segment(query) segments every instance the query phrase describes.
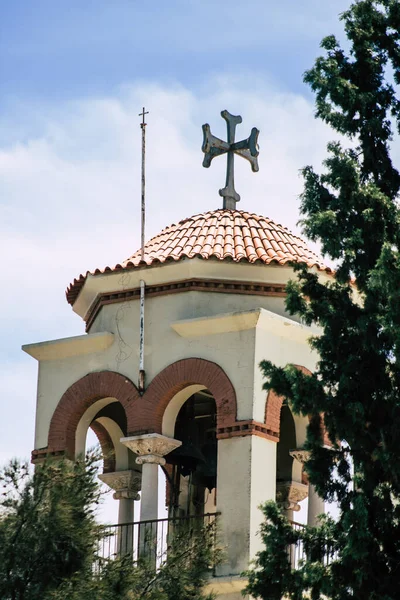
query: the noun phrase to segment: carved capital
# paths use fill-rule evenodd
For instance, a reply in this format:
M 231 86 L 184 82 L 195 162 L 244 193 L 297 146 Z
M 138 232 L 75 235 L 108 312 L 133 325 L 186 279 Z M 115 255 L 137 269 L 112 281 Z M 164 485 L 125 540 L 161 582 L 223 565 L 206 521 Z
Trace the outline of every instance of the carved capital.
M 135 459 L 137 464 L 154 464 L 165 465 L 165 460 L 163 457 L 181 445 L 182 441 L 155 433 L 147 434 L 122 438 L 120 441 L 131 450 L 139 456 Z
M 157 464 L 163 467 L 166 463 L 166 461 L 164 457 L 159 456 L 151 454 L 147 454 L 149 455 L 138 456 L 136 459 L 136 463 L 141 465 L 146 464 Z
M 308 486 L 301 483 L 292 481 L 292 482 L 277 482 L 276 500 L 282 509 L 286 510 L 299 511 L 301 507 L 300 507 L 299 503 L 307 497 L 308 493 Z
M 115 491 L 113 495 L 113 499 L 126 499 L 139 500 L 139 494 L 141 482 L 141 476 L 139 472 L 131 470 L 127 470 L 125 471 L 119 471 L 98 475 L 99 479 L 109 487 Z
M 298 449 L 294 449 L 289 451 L 290 456 L 303 464 L 307 461 L 310 455 L 310 451 L 300 448 Z

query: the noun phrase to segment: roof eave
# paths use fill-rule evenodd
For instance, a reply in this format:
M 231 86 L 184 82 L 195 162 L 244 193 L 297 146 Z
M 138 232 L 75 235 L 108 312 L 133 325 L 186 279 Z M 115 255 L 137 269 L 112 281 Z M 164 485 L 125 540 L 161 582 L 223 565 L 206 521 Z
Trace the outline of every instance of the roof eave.
M 293 275 L 293 269 L 287 264 L 282 265 L 275 263 L 267 265 L 261 261 L 251 263 L 247 261 L 236 262 L 232 260 L 204 259 L 194 258 L 185 260 L 160 262 L 144 267 L 137 267 L 121 271 L 108 271 L 104 273 L 92 274 L 87 274 L 83 280 L 76 298 L 71 303 L 74 311 L 85 320 L 95 302 L 100 294 L 125 292 L 129 289 L 134 289 L 140 287 L 140 280 L 144 279 L 147 285 L 160 285 L 174 281 L 183 281 L 191 278 L 208 279 L 216 279 L 220 278 L 226 280 L 285 284 Z M 121 272 L 126 273 L 130 276 L 121 278 Z

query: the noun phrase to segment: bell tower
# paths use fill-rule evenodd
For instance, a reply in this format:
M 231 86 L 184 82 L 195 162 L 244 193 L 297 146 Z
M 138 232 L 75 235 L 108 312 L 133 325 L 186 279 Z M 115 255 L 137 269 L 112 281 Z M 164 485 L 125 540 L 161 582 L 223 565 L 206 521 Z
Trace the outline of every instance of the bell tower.
M 87 430 L 93 428 L 106 455 L 101 479 L 112 488 L 120 506 L 119 522 L 128 526 L 124 550 L 135 553 L 134 524 L 157 527 L 159 502 L 158 475 L 161 466 L 167 478 L 166 502 L 170 519 L 212 516 L 218 520 L 219 542 L 225 549 L 225 559 L 208 583 L 219 599 L 238 600 L 246 583 L 240 574 L 261 548 L 258 532 L 262 519 L 260 503 L 276 498 L 293 520 L 300 502 L 309 495 L 309 522 L 323 511 L 323 505 L 304 477 L 306 419 L 293 415 L 284 398 L 263 391 L 259 364 L 264 358 L 282 366 L 293 364 L 312 373 L 317 359 L 306 341 L 316 330 L 305 326 L 285 312 L 286 283 L 294 277 L 292 262 L 301 262 L 327 280 L 331 272 L 300 238 L 268 218 L 235 209 L 238 198 L 233 182 L 233 154 L 242 155 L 257 171 L 258 131 L 253 129 L 248 139 L 235 143 L 235 126 L 242 121 L 223 110 L 228 127 L 228 142 L 217 140 L 204 125 L 205 167 L 219 154 L 228 154 L 227 186 L 221 190 L 225 208 L 195 215 L 168 227 L 123 262 L 79 276 L 67 289 L 67 301 L 85 323 L 86 335 L 26 345 L 22 348 L 39 362 L 34 462 L 45 456 L 75 457 L 84 449 Z M 141 367 L 141 296 L 145 281 L 145 332 L 143 350 L 145 373 L 143 389 L 136 384 Z M 133 515 L 133 502 L 141 495 L 140 515 Z

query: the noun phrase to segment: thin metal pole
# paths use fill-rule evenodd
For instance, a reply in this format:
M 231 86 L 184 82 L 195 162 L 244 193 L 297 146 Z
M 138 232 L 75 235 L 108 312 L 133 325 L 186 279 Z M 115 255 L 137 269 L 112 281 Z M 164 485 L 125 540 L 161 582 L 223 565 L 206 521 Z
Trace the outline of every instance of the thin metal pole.
M 142 112 L 138 115 L 143 117 L 140 125 L 142 132 L 142 150 L 141 173 L 141 261 L 144 261 L 145 229 L 145 152 L 146 148 L 145 143 L 145 137 L 146 127 L 145 116 L 147 113 L 144 106 Z M 144 351 L 144 319 L 145 297 L 145 283 L 143 279 L 140 280 L 140 325 L 139 360 L 139 379 L 138 383 L 139 393 L 143 394 L 145 387 Z
M 146 141 L 145 137 L 146 129 L 145 115 L 150 113 L 145 111 L 145 107 L 144 106 L 142 112 L 138 115 L 142 117 L 142 122 L 140 125 L 142 132 L 142 151 L 141 174 L 141 260 L 144 260 L 145 231 L 145 161 Z

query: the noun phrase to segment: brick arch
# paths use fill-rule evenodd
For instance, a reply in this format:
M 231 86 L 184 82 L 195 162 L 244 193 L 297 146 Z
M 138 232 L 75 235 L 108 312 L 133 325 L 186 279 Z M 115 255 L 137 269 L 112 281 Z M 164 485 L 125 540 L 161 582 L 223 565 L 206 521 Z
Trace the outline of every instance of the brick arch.
M 135 423 L 135 429 L 130 432 L 141 431 L 152 431 L 161 433 L 164 412 L 170 401 L 177 393 L 190 385 L 204 385 L 211 393 L 215 399 L 217 411 L 217 427 L 228 427 L 234 424 L 236 420 L 237 408 L 236 394 L 233 385 L 223 369 L 216 364 L 207 360 L 198 358 L 188 358 L 176 362 L 168 366 L 153 379 L 144 395 L 140 412 L 135 410 L 131 420 Z
M 90 373 L 77 381 L 63 394 L 52 417 L 49 432 L 47 454 L 54 454 L 63 453 L 72 459 L 75 455 L 75 435 L 78 424 L 85 411 L 95 402 L 101 399 L 109 397 L 116 398 L 122 405 L 126 412 L 128 431 L 132 426 L 130 420 L 132 416 L 132 406 L 139 397 L 138 389 L 128 378 L 112 371 L 102 371 L 100 372 Z
M 266 401 L 265 414 L 265 421 L 266 427 L 277 439 L 279 442 L 280 428 L 280 417 L 282 405 L 284 400 L 284 396 L 280 396 L 273 390 L 269 390 Z M 311 371 L 303 366 L 299 365 L 291 365 L 293 366 L 302 372 L 307 375 L 312 375 Z
M 95 434 L 99 442 L 101 448 L 103 459 L 103 473 L 115 472 L 116 466 L 115 449 L 114 444 L 107 430 L 101 423 L 97 421 L 93 421 L 90 425 L 90 427 Z

